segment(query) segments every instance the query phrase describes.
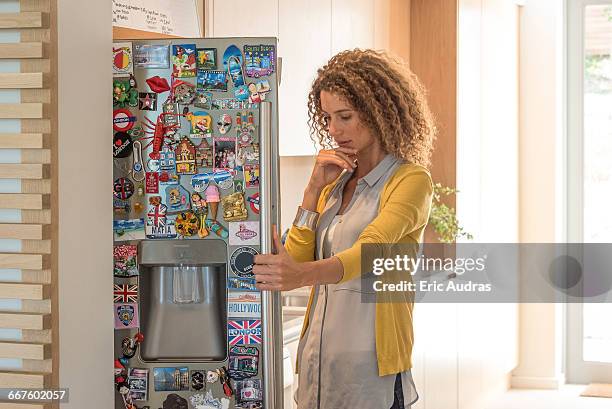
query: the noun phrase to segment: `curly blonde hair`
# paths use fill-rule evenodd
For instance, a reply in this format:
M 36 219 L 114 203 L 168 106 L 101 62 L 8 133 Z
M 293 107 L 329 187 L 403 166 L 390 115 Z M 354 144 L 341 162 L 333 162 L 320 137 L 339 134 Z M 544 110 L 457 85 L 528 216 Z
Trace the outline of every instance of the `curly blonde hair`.
M 325 148 L 331 148 L 332 144 L 320 98 L 321 91 L 326 91 L 342 97 L 357 111 L 361 120 L 374 135 L 378 135 L 384 150 L 410 162 L 429 167 L 436 131 L 432 114 L 427 103 L 424 87 L 402 60 L 381 51 L 355 49 L 341 52 L 334 56 L 319 70 L 308 97 L 309 124 L 312 140 Z

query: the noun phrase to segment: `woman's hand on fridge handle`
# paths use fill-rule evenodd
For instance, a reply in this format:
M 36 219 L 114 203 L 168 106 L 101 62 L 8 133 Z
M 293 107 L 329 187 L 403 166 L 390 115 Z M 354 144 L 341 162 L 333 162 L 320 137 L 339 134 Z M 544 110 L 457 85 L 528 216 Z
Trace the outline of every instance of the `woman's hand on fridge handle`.
M 336 283 L 342 278 L 343 272 L 343 267 L 340 261 L 337 257 L 333 257 L 326 259 L 300 263 L 296 262 L 285 249 L 280 240 L 275 226 L 273 226 L 273 244 L 277 251 L 277 254 L 264 254 L 256 255 L 254 261 L 253 272 L 255 275 L 256 285 L 259 290 L 279 290 L 286 291 L 310 285 Z
M 253 272 L 255 275 L 256 285 L 259 290 L 289 290 L 305 286 L 304 282 L 305 276 L 303 266 L 304 263 L 298 263 L 293 260 L 280 241 L 277 231 L 276 226 L 273 226 L 273 243 L 276 250 L 276 254 L 260 254 L 255 256 L 254 261 Z

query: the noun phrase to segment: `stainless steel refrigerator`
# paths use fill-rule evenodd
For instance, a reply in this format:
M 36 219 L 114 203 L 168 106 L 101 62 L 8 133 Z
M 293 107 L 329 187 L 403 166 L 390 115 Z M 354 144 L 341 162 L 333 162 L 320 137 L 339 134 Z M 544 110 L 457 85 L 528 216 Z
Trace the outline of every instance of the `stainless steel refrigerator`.
M 114 323 L 116 407 L 159 408 L 281 408 L 283 392 L 281 303 L 279 293 L 257 291 L 251 270 L 255 253 L 270 253 L 272 225 L 279 223 L 278 144 L 278 69 L 276 38 L 211 38 L 207 39 L 170 39 L 121 41 L 113 44 L 113 156 L 114 260 L 113 315 Z

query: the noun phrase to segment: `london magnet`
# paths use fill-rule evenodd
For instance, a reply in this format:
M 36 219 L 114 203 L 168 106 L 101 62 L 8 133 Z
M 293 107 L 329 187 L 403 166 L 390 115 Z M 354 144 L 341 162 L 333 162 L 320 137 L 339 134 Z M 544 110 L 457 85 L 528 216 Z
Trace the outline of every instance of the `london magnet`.
M 113 139 L 113 157 L 118 158 L 125 158 L 131 155 L 133 148 L 132 144 L 132 140 L 130 136 L 127 132 L 115 132 Z
M 127 131 L 131 129 L 134 125 L 136 121 L 136 117 L 127 109 L 117 109 L 113 111 L 113 129 L 116 131 Z
M 236 345 L 261 344 L 262 340 L 261 320 L 239 320 L 241 321 L 228 320 L 228 338 L 230 346 Z

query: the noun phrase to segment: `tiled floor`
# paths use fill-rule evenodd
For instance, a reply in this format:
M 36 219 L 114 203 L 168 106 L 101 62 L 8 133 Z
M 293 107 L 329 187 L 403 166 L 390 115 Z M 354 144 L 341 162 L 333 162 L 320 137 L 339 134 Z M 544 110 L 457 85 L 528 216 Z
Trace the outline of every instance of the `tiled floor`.
M 497 399 L 486 408 L 488 409 L 612 409 L 612 398 L 604 398 L 582 397 L 578 395 L 585 389 L 585 385 L 565 385 L 559 390 L 537 390 L 515 389 L 510 390 L 504 394 L 501 398 Z

